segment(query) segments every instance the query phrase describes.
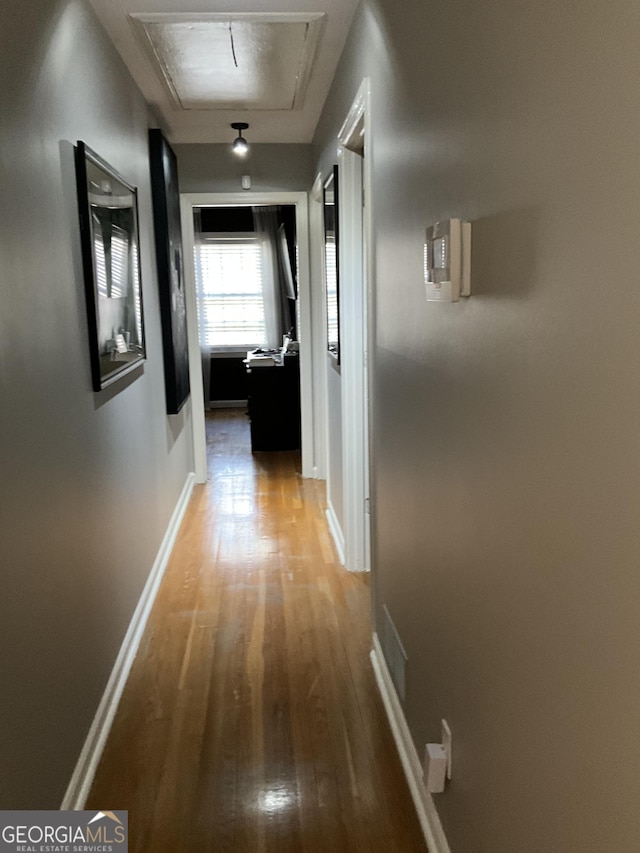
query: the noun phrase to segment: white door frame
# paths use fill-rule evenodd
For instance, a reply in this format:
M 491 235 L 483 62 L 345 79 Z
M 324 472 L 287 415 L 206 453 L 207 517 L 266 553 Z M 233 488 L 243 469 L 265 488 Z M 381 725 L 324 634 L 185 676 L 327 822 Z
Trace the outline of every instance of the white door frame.
M 343 331 L 341 345 L 341 365 L 343 404 L 343 423 L 345 535 L 345 566 L 352 571 L 368 571 L 371 567 L 371 535 L 369 489 L 370 475 L 369 431 L 368 352 L 370 336 L 370 303 L 372 261 L 371 184 L 370 81 L 364 78 L 339 134 L 341 171 L 339 187 L 340 223 L 340 274 L 342 282 L 349 282 L 349 286 L 340 288 Z M 353 151 L 361 150 L 364 139 L 364 159 Z
M 308 198 L 306 192 L 242 192 L 238 193 L 191 193 L 181 194 L 181 219 L 183 243 L 187 317 L 195 476 L 198 483 L 205 483 L 207 478 L 205 415 L 202 368 L 197 319 L 195 276 L 193 257 L 195 239 L 193 219 L 193 207 L 224 207 L 262 205 L 296 205 L 296 233 L 298 248 L 299 280 L 298 307 L 298 336 L 300 343 L 301 426 L 302 448 L 302 477 L 313 477 L 314 441 L 313 425 L 311 303 L 309 264 Z
M 312 330 L 313 350 L 313 403 L 314 425 L 314 478 L 327 480 L 327 493 L 329 493 L 327 376 L 326 308 L 324 264 L 324 232 L 323 187 L 322 174 L 317 174 L 309 196 L 309 225 L 310 247 Z

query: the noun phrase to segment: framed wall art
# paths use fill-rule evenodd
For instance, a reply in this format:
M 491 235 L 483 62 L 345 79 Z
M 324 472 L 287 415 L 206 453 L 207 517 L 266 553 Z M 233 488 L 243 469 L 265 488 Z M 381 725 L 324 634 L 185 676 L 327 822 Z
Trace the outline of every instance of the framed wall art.
M 166 404 L 168 414 L 178 414 L 190 394 L 187 329 L 180 215 L 180 205 L 176 156 L 160 130 L 152 128 L 149 132 L 151 182 L 154 216 L 154 224 L 163 346 Z
M 82 142 L 78 141 L 75 149 L 76 175 L 83 269 L 87 310 L 92 382 L 94 391 L 100 391 L 142 364 L 146 358 L 139 251 L 137 192 L 119 173 Z

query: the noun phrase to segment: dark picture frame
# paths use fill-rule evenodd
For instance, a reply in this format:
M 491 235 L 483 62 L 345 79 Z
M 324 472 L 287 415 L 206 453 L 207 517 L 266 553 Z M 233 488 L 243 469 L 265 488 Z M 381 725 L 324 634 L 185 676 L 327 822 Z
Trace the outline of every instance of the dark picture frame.
M 338 166 L 334 165 L 331 172 L 324 182 L 323 187 L 324 247 L 324 268 L 327 322 L 326 330 L 327 336 L 327 349 L 340 365 L 340 305 L 339 244 L 339 177 Z
M 177 161 L 175 154 L 159 129 L 150 129 L 149 137 L 150 165 L 157 267 L 162 334 L 166 403 L 167 414 L 176 414 L 180 412 L 190 393 L 186 306 Z
M 87 311 L 91 371 L 93 390 L 99 392 L 140 366 L 146 358 L 139 247 L 137 189 L 83 142 L 78 140 L 75 150 L 76 177 L 82 259 Z

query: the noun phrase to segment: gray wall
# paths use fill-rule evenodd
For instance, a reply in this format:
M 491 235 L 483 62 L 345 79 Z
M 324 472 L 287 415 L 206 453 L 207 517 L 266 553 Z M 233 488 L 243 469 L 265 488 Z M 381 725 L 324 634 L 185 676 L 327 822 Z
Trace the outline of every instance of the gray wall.
M 454 853 L 601 853 L 636 853 L 640 846 L 640 678 L 640 447 L 638 233 L 640 229 L 640 14 L 631 0 L 578 4 L 569 0 L 539 0 L 535 3 L 406 0 L 399 15 L 394 0 L 365 0 L 356 20 L 315 140 L 319 164 L 330 162 L 336 134 L 364 74 L 372 77 L 372 140 L 376 323 L 373 400 L 376 614 L 386 602 L 408 652 L 406 715 L 420 755 L 426 741 L 438 740 L 443 716 L 454 730 L 454 779 L 436 802 Z M 472 298 L 458 304 L 426 304 L 422 279 L 424 226 L 452 215 L 473 220 Z
M 0 186 L 0 273 L 3 299 L 0 311 L 0 519 L 0 573 L 2 588 L 0 604 L 0 808 L 58 808 L 126 630 L 193 460 L 189 409 L 178 416 L 166 417 L 148 169 L 147 126 L 154 123 L 143 101 L 87 6 L 79 0 L 4 0 L 0 14 Z M 142 268 L 148 359 L 141 372 L 99 395 L 92 392 L 76 204 L 73 145 L 81 138 L 139 188 Z
M 241 159 L 231 153 L 233 133 L 230 128 L 230 144 L 172 144 L 177 157 L 181 192 L 185 193 L 210 192 L 242 192 L 241 175 L 250 175 L 252 180 L 251 190 L 255 192 L 308 192 L 315 176 L 313 169 L 314 161 L 312 145 L 302 144 L 252 144 L 246 158 Z M 250 142 L 250 130 L 245 134 Z

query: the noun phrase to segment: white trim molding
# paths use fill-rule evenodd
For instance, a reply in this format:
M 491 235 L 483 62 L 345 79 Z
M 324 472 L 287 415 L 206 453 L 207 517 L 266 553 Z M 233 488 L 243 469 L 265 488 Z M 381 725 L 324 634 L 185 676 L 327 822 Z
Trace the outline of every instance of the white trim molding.
M 423 832 L 429 853 L 451 853 L 450 849 L 431 794 L 426 791 L 423 782 L 423 770 L 397 694 L 386 663 L 378 637 L 374 632 L 373 639 L 373 647 L 370 656 L 376 680 L 383 702 L 415 807 Z
M 195 481 L 195 474 L 189 473 L 173 513 L 124 639 L 65 794 L 61 806 L 61 810 L 82 810 L 88 795 L 127 680 L 154 602 L 171 554 L 179 529 L 190 499 Z
M 341 351 L 342 401 L 342 427 L 344 470 L 344 522 L 346 567 L 351 571 L 368 571 L 371 567 L 371 529 L 370 518 L 369 383 L 368 352 L 371 344 L 370 303 L 372 258 L 371 197 L 370 109 L 371 91 L 369 78 L 364 78 L 338 135 L 340 176 L 339 190 L 340 224 L 340 303 L 342 335 Z
M 363 130 L 366 144 L 366 140 L 367 133 L 370 116 L 371 86 L 369 77 L 365 77 L 362 81 L 354 100 L 338 134 L 338 138 L 341 144 L 353 150 L 357 147 L 357 142 L 356 135 L 359 134 L 358 128 L 364 119 L 365 124 Z
M 324 223 L 322 174 L 318 173 L 309 195 L 309 228 L 312 347 L 313 351 L 312 370 L 313 425 L 314 433 L 314 462 L 313 477 L 319 479 L 328 480 L 328 420 L 326 354 L 326 309 L 324 267 Z
M 326 515 L 327 521 L 338 556 L 341 565 L 345 565 L 345 544 L 344 535 L 334 509 L 330 501 L 327 503 Z
M 193 214 L 193 206 L 181 195 L 181 225 L 183 248 L 183 271 L 185 283 L 185 302 L 187 321 L 187 339 L 189 362 L 190 399 L 192 423 L 195 481 L 201 484 L 206 483 L 208 474 L 206 440 L 204 382 L 201 349 L 199 339 L 195 274 L 193 259 L 195 240 Z
M 245 408 L 248 403 L 247 398 L 242 400 L 220 400 L 210 401 L 208 408 L 214 410 L 212 409 L 235 408 Z

